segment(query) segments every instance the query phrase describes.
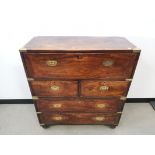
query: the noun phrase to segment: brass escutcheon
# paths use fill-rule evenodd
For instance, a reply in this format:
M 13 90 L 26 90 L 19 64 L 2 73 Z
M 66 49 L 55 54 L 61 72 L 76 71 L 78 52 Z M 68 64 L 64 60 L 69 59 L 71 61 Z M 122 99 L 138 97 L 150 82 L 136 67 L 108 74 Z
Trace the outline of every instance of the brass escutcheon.
M 62 104 L 53 104 L 53 107 L 56 108 L 61 108 Z
M 112 60 L 106 60 L 102 62 L 103 66 L 108 67 L 113 65 L 114 63 L 114 61 Z
M 96 121 L 101 121 L 105 120 L 105 117 L 101 116 L 98 116 L 94 118 Z
M 56 66 L 58 62 L 55 60 L 49 60 L 45 63 L 49 66 Z
M 105 108 L 107 106 L 104 104 L 97 104 L 96 107 L 99 108 Z
M 109 89 L 109 87 L 104 85 L 105 86 L 100 86 L 100 88 L 98 88 L 102 91 L 105 91 Z
M 59 86 L 53 85 L 52 87 L 51 85 L 51 90 L 56 91 L 57 91 L 61 88 Z
M 55 116 L 51 118 L 54 120 L 59 121 L 63 119 L 63 117 L 61 116 Z

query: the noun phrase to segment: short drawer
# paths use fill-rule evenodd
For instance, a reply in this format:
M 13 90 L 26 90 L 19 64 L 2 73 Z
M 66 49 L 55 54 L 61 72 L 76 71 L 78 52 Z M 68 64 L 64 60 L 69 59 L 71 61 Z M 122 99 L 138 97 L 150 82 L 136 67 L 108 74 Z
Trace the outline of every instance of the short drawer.
M 82 81 L 81 82 L 81 96 L 88 97 L 111 97 L 126 96 L 127 94 L 128 89 L 129 85 L 130 82 L 126 81 L 106 81 L 98 80 L 94 81 L 90 80 L 84 80 Z
M 30 81 L 30 85 L 32 93 L 33 96 L 48 97 L 61 97 L 68 96 L 70 97 L 77 96 L 78 88 L 78 86 L 77 81 L 55 81 L 57 80 L 43 81 L 36 80 L 34 81 Z
M 57 99 L 51 98 L 53 99 L 42 99 L 36 100 L 37 111 L 42 112 L 62 112 L 103 112 L 108 113 L 112 112 L 114 113 L 122 111 L 122 110 L 124 103 L 119 99 L 64 99 Z
M 46 78 L 61 79 L 65 78 L 70 79 L 103 79 L 121 79 L 130 78 L 132 75 L 132 73 L 138 57 L 138 53 L 121 53 L 117 52 L 113 53 L 105 53 L 101 54 L 97 53 L 93 54 L 67 54 L 35 53 L 29 53 L 23 52 L 22 55 L 23 59 L 25 63 L 25 69 L 26 67 L 28 77 L 39 78 Z
M 109 115 L 97 113 L 50 113 L 39 114 L 39 119 L 41 124 L 105 124 L 109 125 L 111 124 L 115 124 L 117 125 L 119 121 L 120 115 L 121 114 L 113 114 Z

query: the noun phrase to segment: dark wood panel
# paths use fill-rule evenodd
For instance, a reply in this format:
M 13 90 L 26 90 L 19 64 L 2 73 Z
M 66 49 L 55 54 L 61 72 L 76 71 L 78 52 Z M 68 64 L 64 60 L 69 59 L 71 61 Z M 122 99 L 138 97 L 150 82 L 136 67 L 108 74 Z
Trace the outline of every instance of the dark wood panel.
M 50 113 L 44 113 L 39 115 L 40 123 L 43 124 L 107 124 L 112 125 L 110 124 L 116 125 L 118 124 L 120 116 L 119 114 L 112 114 L 108 115 L 99 113 Z
M 95 81 L 89 80 L 84 80 L 82 81 L 81 82 L 81 96 L 88 97 L 88 96 L 99 97 L 111 97 L 126 96 L 128 90 L 129 82 L 125 81 L 110 81 L 94 80 Z
M 122 110 L 124 103 L 119 99 L 75 99 L 71 98 L 67 99 L 65 98 L 59 99 L 55 99 L 51 98 L 49 99 L 42 99 L 36 100 L 36 105 L 39 112 L 56 112 L 54 111 L 61 112 L 68 112 L 66 111 L 75 112 L 104 112 L 108 113 L 113 112 L 113 113 L 122 111 Z
M 62 97 L 66 96 L 69 97 L 77 96 L 78 90 L 78 86 L 77 81 L 61 81 L 52 80 L 48 81 L 31 81 L 30 84 L 32 91 L 33 96 L 48 97 Z
M 137 57 L 137 53 L 121 53 L 117 54 L 115 53 L 93 54 L 61 54 L 47 54 L 23 53 L 23 56 L 25 60 L 25 64 L 27 69 L 27 73 L 29 77 L 38 78 L 50 78 L 65 79 L 63 78 L 70 79 L 91 79 L 89 78 L 96 79 L 94 78 L 101 79 L 121 79 L 130 78 L 132 74 L 136 61 L 135 61 Z

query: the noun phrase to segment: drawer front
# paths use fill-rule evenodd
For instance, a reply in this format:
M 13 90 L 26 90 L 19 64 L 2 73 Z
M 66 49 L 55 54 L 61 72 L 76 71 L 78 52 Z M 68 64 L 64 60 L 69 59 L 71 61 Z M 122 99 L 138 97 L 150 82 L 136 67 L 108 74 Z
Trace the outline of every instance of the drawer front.
M 58 81 L 53 80 L 49 81 L 31 81 L 30 84 L 31 89 L 33 96 L 48 97 L 61 97 L 68 96 L 70 97 L 77 96 L 78 88 L 78 86 L 77 81 Z
M 68 112 L 66 111 L 71 112 L 107 112 L 105 113 L 113 112 L 113 113 L 117 112 L 122 111 L 122 110 L 124 103 L 120 102 L 122 101 L 118 99 L 103 99 L 105 100 L 99 99 L 40 99 L 36 101 L 37 110 L 40 112 Z
M 119 118 L 120 118 L 120 114 L 107 115 L 103 114 L 93 113 L 60 113 L 56 113 L 48 114 L 50 113 L 39 114 L 39 119 L 41 124 L 118 124 Z
M 81 96 L 87 97 L 91 96 L 89 97 L 111 97 L 126 96 L 127 94 L 128 89 L 129 85 L 130 82 L 124 81 L 104 81 L 98 80 L 94 81 L 88 80 L 84 80 L 82 81 L 81 82 Z
M 50 54 L 48 53 L 44 54 L 26 53 L 22 53 L 23 58 L 25 63 L 25 68 L 26 66 L 28 76 L 30 77 L 39 78 L 57 78 L 61 79 L 65 78 L 70 79 L 85 79 L 89 78 L 89 79 L 93 78 L 104 79 L 108 78 L 119 79 L 130 78 L 132 74 L 132 72 L 136 63 L 138 55 L 137 53 L 118 53 L 90 54 Z

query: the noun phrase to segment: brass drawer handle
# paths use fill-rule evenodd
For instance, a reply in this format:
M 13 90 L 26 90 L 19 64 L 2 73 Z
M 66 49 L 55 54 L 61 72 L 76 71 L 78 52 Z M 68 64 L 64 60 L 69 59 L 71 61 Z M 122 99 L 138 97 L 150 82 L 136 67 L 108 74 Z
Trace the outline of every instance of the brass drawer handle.
M 53 104 L 53 107 L 56 108 L 61 108 L 62 106 L 62 104 Z
M 56 91 L 60 90 L 60 87 L 55 85 L 54 85 L 50 87 L 52 89 L 50 90 Z
M 58 62 L 55 60 L 48 60 L 47 62 L 46 60 L 46 64 L 49 66 L 56 66 Z
M 97 104 L 96 107 L 99 108 L 105 108 L 106 106 L 106 104 Z
M 63 117 L 61 116 L 55 116 L 51 118 L 54 120 L 59 121 L 63 119 Z
M 113 65 L 114 63 L 114 61 L 112 60 L 106 60 L 102 62 L 103 66 L 108 67 Z
M 104 85 L 105 86 L 101 86 L 98 88 L 102 91 L 106 91 L 109 90 L 109 87 Z
M 104 121 L 105 119 L 105 117 L 103 116 L 98 116 L 94 118 L 96 121 Z

